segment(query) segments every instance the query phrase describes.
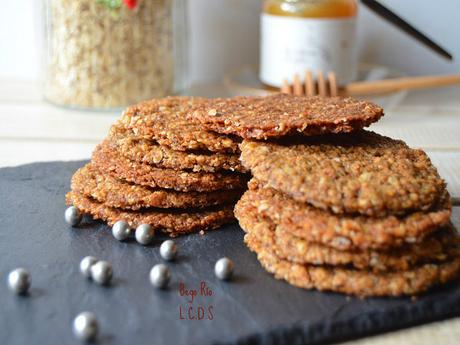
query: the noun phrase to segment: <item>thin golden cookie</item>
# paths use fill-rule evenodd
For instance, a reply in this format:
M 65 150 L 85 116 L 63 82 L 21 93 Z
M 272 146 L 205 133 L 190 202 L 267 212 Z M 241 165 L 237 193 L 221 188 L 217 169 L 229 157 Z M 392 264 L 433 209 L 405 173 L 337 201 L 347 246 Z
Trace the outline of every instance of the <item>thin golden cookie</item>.
M 418 210 L 428 210 L 434 206 L 445 192 L 445 185 L 426 153 L 421 150 L 409 148 L 404 142 L 379 135 L 375 133 L 363 130 L 354 133 L 306 137 L 298 141 L 269 142 L 245 141 L 240 145 L 242 152 L 241 161 L 261 183 L 287 194 L 298 201 L 307 202 L 318 208 L 327 209 L 337 213 L 357 213 L 373 216 L 384 216 L 390 214 L 401 214 Z
M 218 190 L 242 189 L 246 184 L 247 178 L 245 175 L 237 173 L 199 173 L 157 168 L 147 164 L 139 163 L 130 160 L 122 156 L 113 148 L 109 142 L 106 141 L 96 147 L 92 157 L 92 162 L 98 170 L 107 173 L 116 178 L 122 179 L 137 184 L 157 188 L 172 189 L 185 192 L 192 191 L 206 192 Z
M 165 210 L 152 208 L 135 211 L 123 210 L 109 207 L 92 199 L 72 191 L 66 195 L 66 200 L 67 204 L 76 206 L 82 212 L 90 215 L 95 219 L 100 219 L 112 225 L 119 220 L 123 220 L 127 222 L 131 228 L 135 228 L 141 224 L 150 224 L 153 228 L 169 234 L 172 238 L 178 235 L 204 230 L 202 231 L 215 229 L 223 225 L 234 221 L 232 206 L 224 206 L 192 212 L 193 211 L 185 212 L 182 210 Z
M 296 201 L 285 194 L 278 192 L 271 188 L 258 188 L 256 180 L 252 180 L 249 184 L 250 189 L 243 195 L 238 204 L 242 214 L 249 209 L 269 218 L 287 232 L 311 242 L 317 242 L 341 250 L 373 248 L 385 248 L 398 246 L 407 243 L 421 242 L 425 237 L 439 228 L 449 223 L 451 212 L 450 197 L 446 191 L 443 199 L 431 210 L 424 212 L 415 212 L 402 216 L 389 216 L 377 218 L 360 215 L 337 215 L 330 212 L 313 207 L 305 203 Z
M 328 133 L 350 132 L 365 127 L 378 120 L 383 114 L 383 109 L 369 102 L 356 100 L 351 98 L 341 98 L 305 97 L 282 94 L 276 94 L 271 96 L 259 97 L 238 97 L 226 99 L 213 99 L 205 103 L 197 104 L 193 113 L 189 117 L 193 120 L 203 125 L 208 129 L 224 134 L 233 134 L 248 139 L 258 139 L 277 138 L 294 134 L 313 135 Z
M 116 124 L 110 129 L 110 139 L 115 145 L 120 153 L 131 160 L 152 165 L 159 167 L 178 170 L 187 170 L 195 172 L 214 172 L 224 170 L 244 172 L 247 170 L 240 163 L 238 154 L 204 151 L 194 152 L 178 151 L 174 150 L 164 145 L 160 145 L 153 140 L 149 140 L 142 137 L 134 135 L 133 131 L 122 127 Z
M 444 284 L 456 278 L 460 272 L 460 257 L 454 257 L 450 260 L 439 264 L 424 264 L 407 271 L 398 272 L 376 273 L 369 271 L 362 271 L 343 267 L 319 266 L 293 263 L 277 257 L 273 250 L 273 241 L 263 243 L 257 238 L 251 234 L 246 234 L 244 239 L 249 248 L 256 253 L 258 259 L 264 268 L 278 279 L 282 279 L 295 286 L 307 289 L 315 289 L 323 291 L 331 291 L 360 296 L 396 296 L 420 294 L 437 285 Z
M 246 232 L 251 234 L 262 242 L 266 242 L 274 238 L 273 249 L 277 257 L 293 262 L 303 264 L 342 266 L 350 265 L 357 269 L 364 269 L 378 272 L 395 270 L 400 271 L 408 270 L 419 264 L 445 261 L 452 256 L 460 256 L 460 241 L 454 229 L 447 227 L 420 243 L 412 244 L 407 244 L 403 246 L 386 250 L 360 250 L 346 251 L 334 249 L 318 243 L 308 241 L 278 227 L 273 221 L 266 217 L 257 214 L 257 209 L 243 209 L 236 207 L 235 213 L 240 225 Z
M 181 97 L 167 97 L 160 99 L 155 99 L 139 103 L 128 108 L 123 114 L 119 123 L 125 127 L 133 130 L 136 135 L 141 135 L 148 139 L 153 139 L 160 144 L 179 151 L 194 150 L 206 150 L 216 152 L 238 152 L 238 141 L 230 137 L 211 132 L 205 131 L 201 125 L 197 125 L 186 119 L 186 115 L 192 113 L 200 104 L 205 104 L 209 101 L 203 98 Z
M 205 193 L 197 192 L 180 192 L 172 190 L 160 189 L 154 189 L 121 181 L 106 174 L 102 174 L 96 169 L 90 163 L 80 169 L 73 175 L 71 183 L 71 189 L 76 192 L 92 198 L 108 206 L 118 208 L 135 210 L 148 207 L 169 208 L 199 208 L 234 203 L 242 194 L 241 190 L 218 191 Z

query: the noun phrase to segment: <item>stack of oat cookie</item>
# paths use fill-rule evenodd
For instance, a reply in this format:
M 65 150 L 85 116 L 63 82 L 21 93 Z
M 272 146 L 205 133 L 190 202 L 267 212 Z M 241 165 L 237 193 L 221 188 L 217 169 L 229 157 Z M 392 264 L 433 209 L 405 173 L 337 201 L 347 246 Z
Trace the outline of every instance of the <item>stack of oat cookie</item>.
M 450 226 L 451 205 L 445 184 L 423 151 L 409 148 L 404 142 L 361 129 L 383 116 L 383 110 L 368 102 L 335 98 L 309 98 L 281 95 L 266 98 L 253 98 L 217 99 L 199 107 L 190 117 L 208 129 L 220 133 L 238 135 L 245 139 L 240 146 L 242 163 L 253 175 L 248 190 L 237 204 L 235 214 L 246 233 L 245 242 L 252 251 L 256 252 L 259 260 L 266 270 L 296 286 L 309 289 L 328 290 L 363 296 L 392 296 L 417 294 L 435 285 L 444 283 L 456 277 L 460 270 L 459 234 Z
M 174 236 L 189 232 L 213 229 L 234 220 L 233 207 L 244 191 L 248 180 L 245 168 L 239 162 L 238 141 L 229 136 L 208 132 L 186 120 L 186 115 L 202 104 L 207 102 L 206 98 L 170 97 L 140 103 L 127 109 L 119 120 L 113 125 L 107 138 L 94 150 L 91 162 L 76 172 L 72 178 L 70 191 L 67 196 L 67 203 L 75 206 L 81 211 L 103 220 L 111 225 L 119 220 L 126 220 L 132 228 L 144 223 Z

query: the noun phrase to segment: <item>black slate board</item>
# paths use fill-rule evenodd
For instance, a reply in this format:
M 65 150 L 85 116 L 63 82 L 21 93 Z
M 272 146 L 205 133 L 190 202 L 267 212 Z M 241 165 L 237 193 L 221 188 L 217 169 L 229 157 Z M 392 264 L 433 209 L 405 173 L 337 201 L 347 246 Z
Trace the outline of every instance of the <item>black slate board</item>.
M 101 327 L 100 344 L 315 344 L 334 342 L 453 316 L 460 315 L 460 280 L 413 301 L 409 298 L 393 299 L 365 299 L 351 298 L 338 294 L 301 290 L 274 279 L 260 267 L 255 257 L 243 244 L 243 233 L 236 224 L 203 236 L 193 235 L 177 239 L 180 255 L 177 262 L 169 264 L 172 271 L 172 284 L 168 291 L 159 291 L 152 288 L 148 280 L 148 273 L 153 264 L 161 262 L 158 251 L 160 238 L 150 247 L 140 246 L 133 242 L 121 243 L 112 238 L 103 224 L 87 220 L 81 228 L 72 229 L 63 220 L 65 194 L 68 189 L 70 175 L 85 162 L 55 162 L 0 169 L 0 299 L 0 344 L 78 344 L 71 331 L 71 323 L 75 315 L 84 310 L 91 310 L 98 316 Z M 111 261 L 114 267 L 115 277 L 113 286 L 105 288 L 84 279 L 78 271 L 79 260 L 88 254 Z M 212 291 L 212 296 L 197 296 L 193 303 L 194 310 L 200 306 L 207 308 L 212 307 L 212 320 L 181 320 L 180 308 L 187 312 L 187 299 L 178 294 L 179 283 L 184 282 L 188 288 L 198 289 L 203 280 Z M 29 297 L 17 297 L 6 289 L 6 273 L 19 266 L 27 268 L 32 274 L 33 286 Z M 236 276 L 232 282 L 220 282 L 213 275 L 213 264 L 220 256 L 230 256 L 236 264 Z M 459 224 L 460 212 L 455 211 L 454 219 Z

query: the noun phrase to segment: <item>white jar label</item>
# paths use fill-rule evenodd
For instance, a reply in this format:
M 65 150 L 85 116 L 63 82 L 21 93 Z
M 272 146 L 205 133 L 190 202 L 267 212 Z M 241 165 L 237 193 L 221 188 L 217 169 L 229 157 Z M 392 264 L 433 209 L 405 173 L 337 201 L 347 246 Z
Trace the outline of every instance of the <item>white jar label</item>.
M 314 73 L 319 70 L 325 72 L 334 71 L 340 84 L 352 81 L 356 77 L 355 30 L 356 22 L 355 18 L 337 19 L 309 18 L 297 18 L 262 14 L 261 21 L 261 35 L 260 78 L 263 83 L 280 88 L 285 78 L 290 82 L 295 74 L 304 75 L 306 70 L 310 70 Z

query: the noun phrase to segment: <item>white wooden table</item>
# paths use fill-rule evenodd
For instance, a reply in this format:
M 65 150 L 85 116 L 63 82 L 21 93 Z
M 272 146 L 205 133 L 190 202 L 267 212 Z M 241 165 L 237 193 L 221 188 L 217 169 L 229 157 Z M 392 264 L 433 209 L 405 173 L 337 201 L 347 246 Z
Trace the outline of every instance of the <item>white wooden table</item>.
M 0 167 L 11 166 L 40 161 L 89 159 L 92 148 L 106 136 L 110 124 L 120 115 L 116 113 L 98 112 L 84 112 L 56 107 L 43 101 L 38 83 L 0 80 Z M 405 140 L 411 146 L 425 149 L 438 169 L 442 177 L 447 181 L 449 191 L 456 201 L 460 201 L 460 86 L 441 90 L 425 90 L 411 93 L 400 106 L 386 111 L 385 117 L 370 128 L 380 133 Z M 460 318 L 450 320 L 354 341 L 346 344 L 398 345 L 425 344 L 460 344 Z M 218 86 L 194 87 L 191 92 L 198 95 L 213 96 L 225 95 L 225 90 Z M 460 208 L 456 208 L 454 212 L 460 221 Z

